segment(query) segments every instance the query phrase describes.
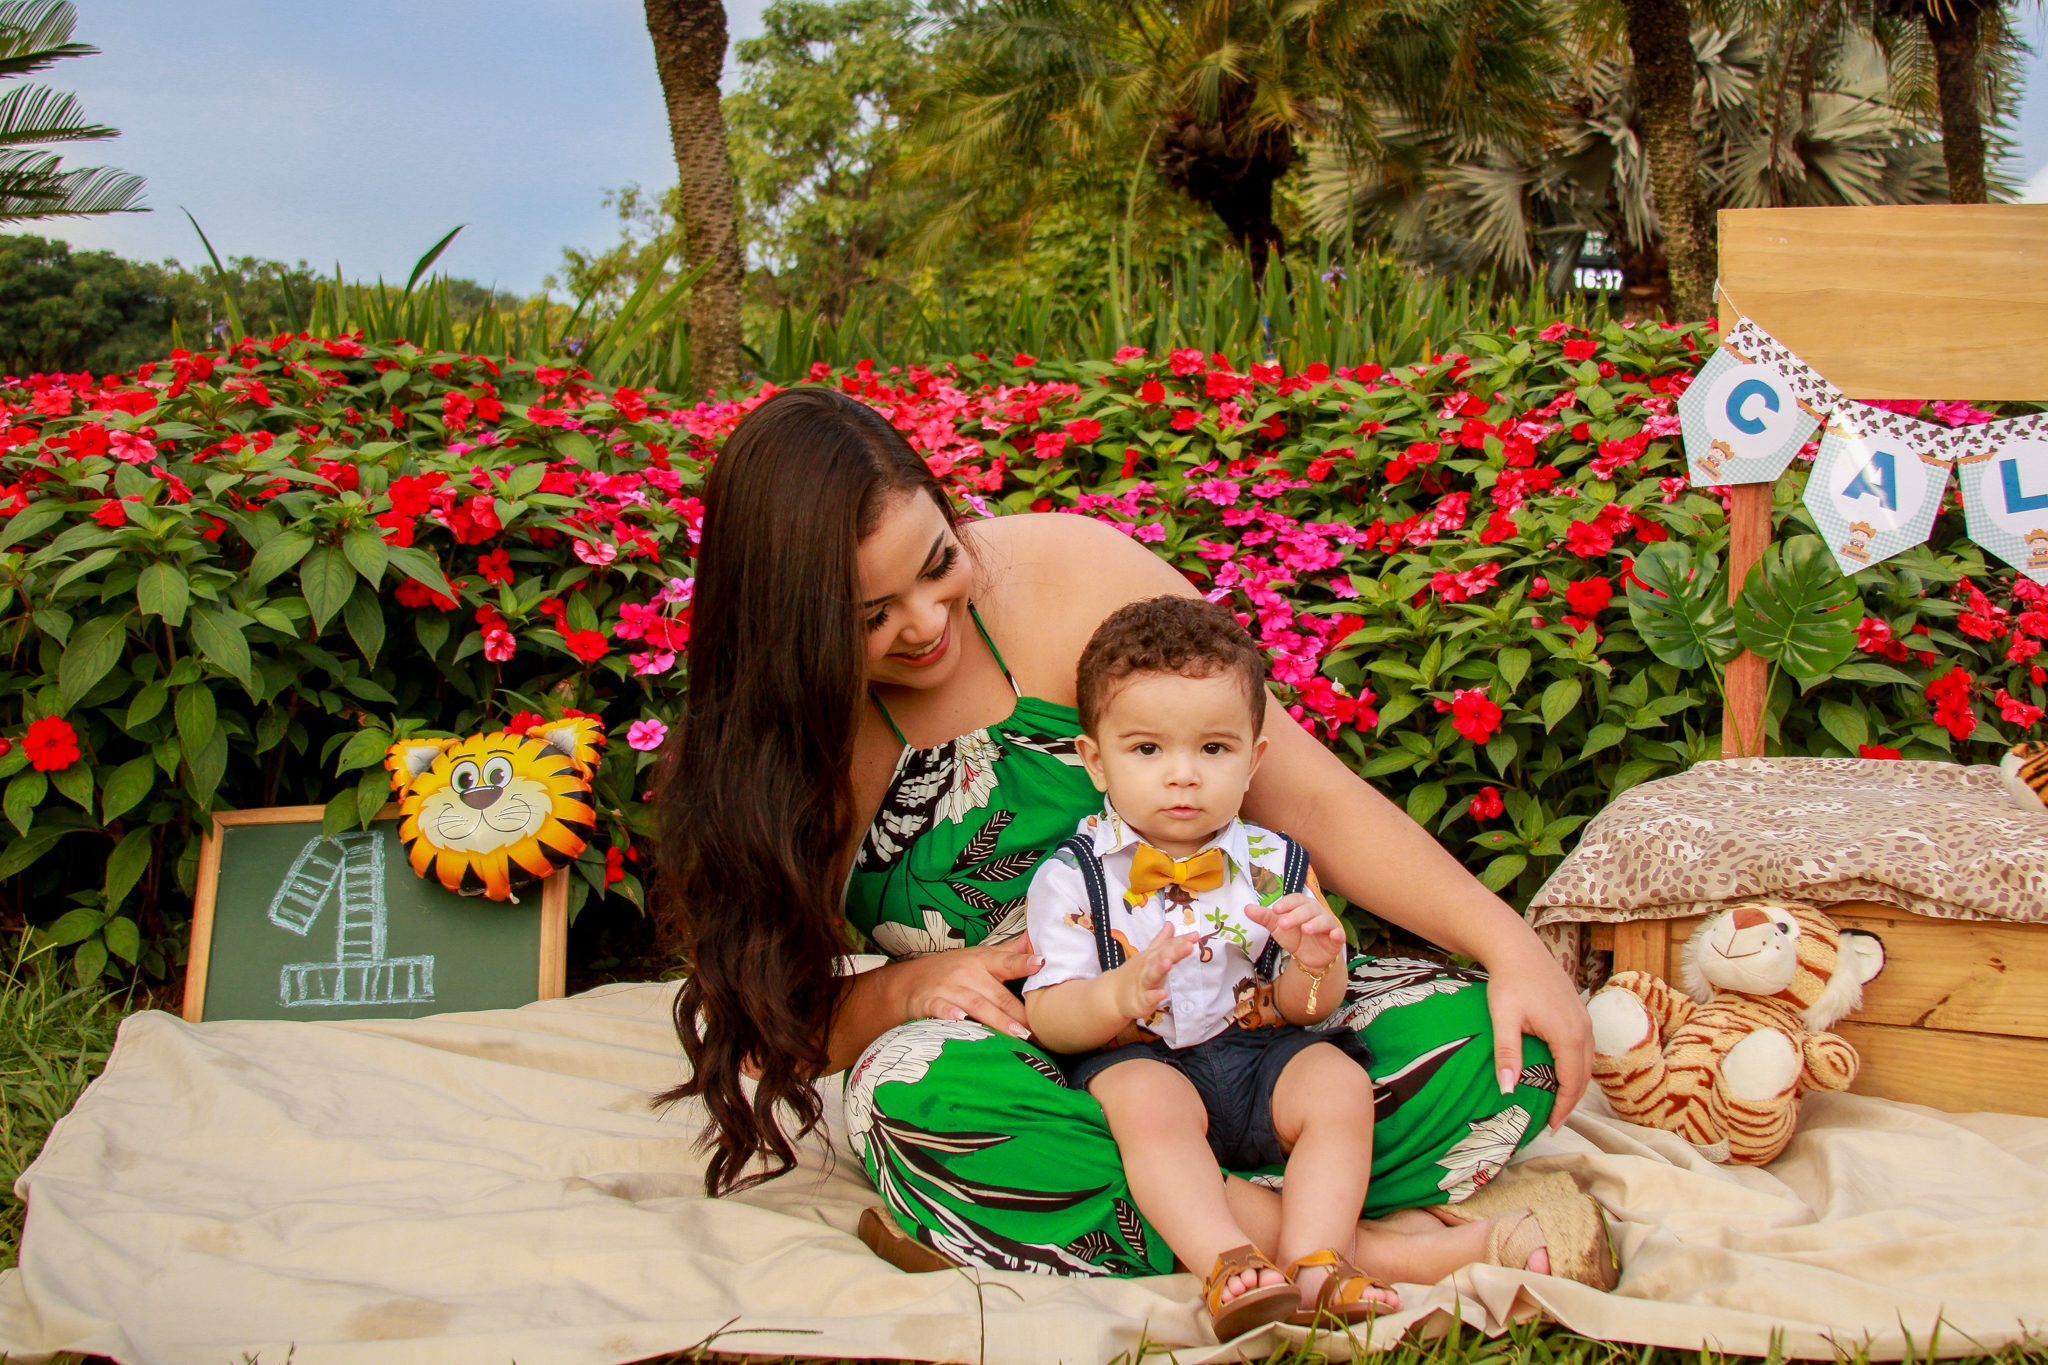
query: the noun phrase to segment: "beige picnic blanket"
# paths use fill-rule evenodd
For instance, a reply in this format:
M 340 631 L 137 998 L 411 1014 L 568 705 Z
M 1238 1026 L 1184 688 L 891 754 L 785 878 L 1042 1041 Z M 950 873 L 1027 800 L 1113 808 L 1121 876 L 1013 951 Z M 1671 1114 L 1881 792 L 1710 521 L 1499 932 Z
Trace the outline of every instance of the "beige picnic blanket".
M 1170 1348 L 1181 1363 L 1266 1357 L 1285 1328 L 1217 1348 L 1194 1310 L 1192 1275 L 1128 1281 L 956 1272 L 906 1276 L 870 1256 L 850 1232 L 872 1195 L 852 1154 L 812 1141 L 802 1171 L 733 1199 L 701 1198 L 694 1111 L 650 1112 L 646 1098 L 678 1077 L 667 984 L 619 985 L 521 1009 L 384 1022 L 186 1024 L 162 1012 L 130 1017 L 110 1062 L 17 1185 L 31 1207 L 21 1267 L 0 1277 L 0 1351 L 21 1362 L 61 1350 L 103 1354 L 129 1365 L 226 1365 L 246 1357 L 305 1365 L 610 1364 L 704 1345 L 731 1352 L 1083 1365 Z M 1527 1165 L 1573 1171 L 1614 1214 L 1625 1269 L 1618 1293 L 1482 1266 L 1435 1286 L 1401 1286 L 1406 1309 L 1377 1323 L 1369 1341 L 1382 1347 L 1410 1329 L 1441 1330 L 1454 1314 L 1489 1332 L 1539 1311 L 1598 1338 L 1766 1355 L 1776 1333 L 1791 1356 L 1924 1354 L 1937 1335 L 1942 1354 L 1984 1350 L 2048 1328 L 2048 1119 L 1946 1115 L 1865 1097 L 1815 1097 L 1789 1153 L 1768 1170 L 1712 1167 L 1677 1139 L 1613 1121 L 1589 1103 L 1562 1134 L 1540 1138 Z

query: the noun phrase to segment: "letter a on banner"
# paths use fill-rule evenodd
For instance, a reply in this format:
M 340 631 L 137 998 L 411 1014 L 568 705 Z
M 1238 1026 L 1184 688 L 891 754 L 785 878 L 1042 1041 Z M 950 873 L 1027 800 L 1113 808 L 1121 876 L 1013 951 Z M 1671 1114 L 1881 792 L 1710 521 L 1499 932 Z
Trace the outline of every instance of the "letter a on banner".
M 1851 575 L 1928 539 L 1949 477 L 1952 454 L 1951 429 L 1845 400 L 1828 419 L 1802 500 L 1845 575 Z
M 1841 400 L 1840 392 L 1761 329 L 1745 319 L 1730 330 L 1679 401 L 1690 483 L 1698 487 L 1774 481 Z
M 1957 465 L 1969 536 L 1977 543 L 2038 583 L 2048 583 L 2048 414 L 2035 414 L 1957 429 L 1952 437 L 1961 452 Z

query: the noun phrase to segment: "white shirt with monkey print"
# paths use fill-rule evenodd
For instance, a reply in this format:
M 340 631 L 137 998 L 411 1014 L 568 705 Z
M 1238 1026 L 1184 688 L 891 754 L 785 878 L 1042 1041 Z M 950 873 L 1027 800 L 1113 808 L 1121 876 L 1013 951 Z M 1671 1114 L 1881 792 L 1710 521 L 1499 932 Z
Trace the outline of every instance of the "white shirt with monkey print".
M 1154 1014 L 1116 1039 L 1117 1043 L 1154 1036 L 1172 1048 L 1189 1047 L 1215 1037 L 1235 1021 L 1250 1027 L 1282 1023 L 1272 1004 L 1271 986 L 1259 980 L 1254 964 L 1268 944 L 1269 931 L 1242 914 L 1246 904 L 1270 905 L 1281 897 L 1286 854 L 1282 839 L 1264 828 L 1234 818 L 1193 856 L 1215 846 L 1223 852 L 1226 877 L 1221 887 L 1193 893 L 1177 885 L 1163 886 L 1133 905 L 1128 893 L 1133 857 L 1144 839 L 1105 802 L 1103 813 L 1083 818 L 1076 832 L 1090 837 L 1104 872 L 1113 937 L 1133 957 L 1170 922 L 1177 934 L 1197 936 L 1199 949 L 1172 967 L 1166 980 L 1167 998 Z M 1046 960 L 1043 967 L 1024 982 L 1025 992 L 1102 974 L 1085 876 L 1071 851 L 1057 847 L 1040 861 L 1028 890 L 1026 918 L 1032 948 Z M 1305 890 L 1319 901 L 1323 899 L 1312 872 Z

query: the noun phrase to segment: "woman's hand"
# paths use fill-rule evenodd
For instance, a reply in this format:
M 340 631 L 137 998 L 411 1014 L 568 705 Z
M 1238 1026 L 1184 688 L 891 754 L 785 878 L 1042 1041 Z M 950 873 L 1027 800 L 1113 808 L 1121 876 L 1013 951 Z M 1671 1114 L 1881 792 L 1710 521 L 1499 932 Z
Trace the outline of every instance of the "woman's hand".
M 1307 971 L 1314 973 L 1345 956 L 1346 944 L 1344 929 L 1333 913 L 1317 899 L 1304 893 L 1295 893 L 1276 900 L 1270 907 L 1249 904 L 1244 907 L 1245 916 L 1268 930 L 1276 941 Z
M 1557 1071 L 1559 1088 L 1549 1125 L 1554 1130 L 1560 1127 L 1583 1095 L 1589 1083 L 1593 1050 L 1590 1020 L 1584 1003 L 1555 959 L 1531 934 L 1525 943 L 1514 943 L 1488 961 L 1488 1001 L 1495 1041 L 1495 1066 L 1503 1094 L 1510 1093 L 1522 1068 L 1521 1040 L 1524 1033 L 1540 1038 L 1551 1047 Z
M 1024 1040 L 1030 1037 L 1023 1005 L 1002 983 L 1031 975 L 1042 967 L 1045 960 L 1033 952 L 1027 936 L 1001 945 L 960 948 L 910 959 L 896 966 L 901 975 L 902 1022 L 919 1018 L 972 1019 L 988 1027 Z

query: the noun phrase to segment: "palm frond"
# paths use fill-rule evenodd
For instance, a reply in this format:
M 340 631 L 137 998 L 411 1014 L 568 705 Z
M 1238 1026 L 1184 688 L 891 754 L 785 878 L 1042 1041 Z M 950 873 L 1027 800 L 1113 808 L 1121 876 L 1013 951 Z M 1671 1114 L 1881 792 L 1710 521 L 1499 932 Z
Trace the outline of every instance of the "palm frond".
M 98 48 L 71 41 L 76 21 L 75 9 L 67 0 L 7 0 L 0 4 L 0 78 L 19 76 L 47 68 L 62 59 L 97 54 Z
M 0 96 L 0 146 L 15 146 L 39 143 L 113 138 L 119 131 L 110 127 L 85 122 L 82 109 L 74 95 L 41 86 L 17 86 Z

